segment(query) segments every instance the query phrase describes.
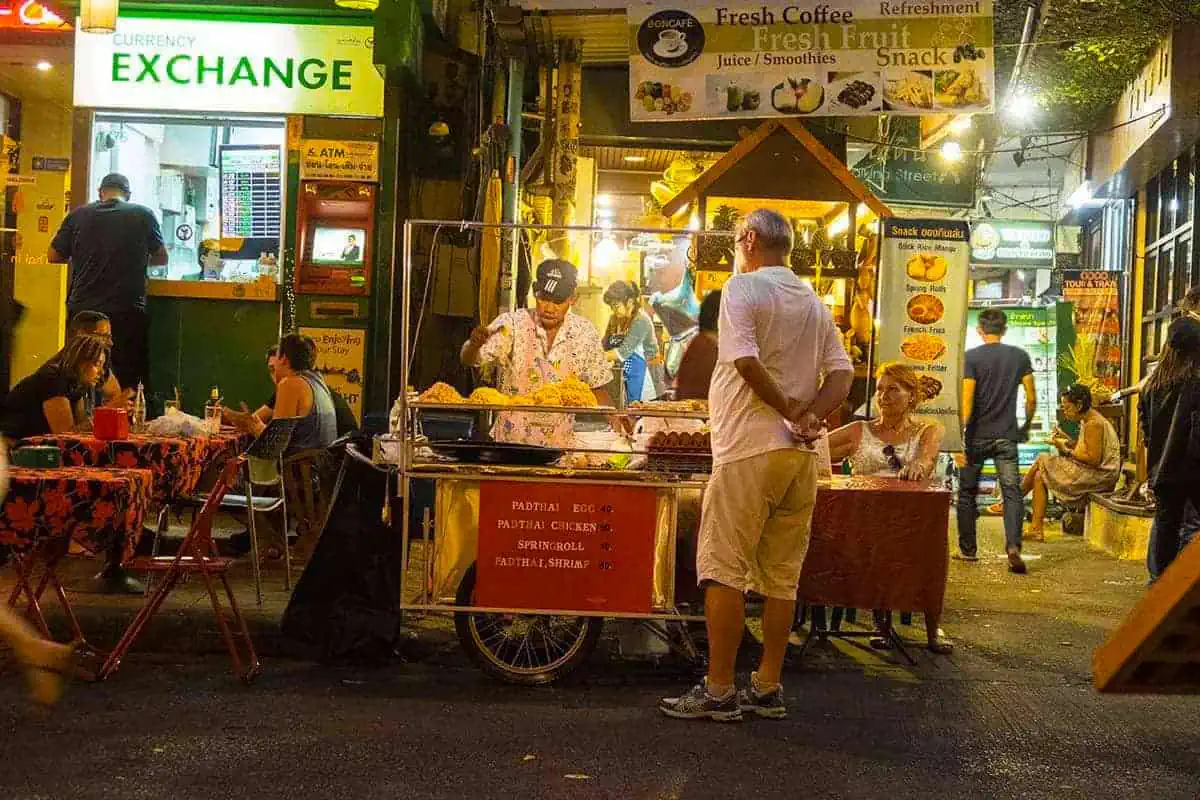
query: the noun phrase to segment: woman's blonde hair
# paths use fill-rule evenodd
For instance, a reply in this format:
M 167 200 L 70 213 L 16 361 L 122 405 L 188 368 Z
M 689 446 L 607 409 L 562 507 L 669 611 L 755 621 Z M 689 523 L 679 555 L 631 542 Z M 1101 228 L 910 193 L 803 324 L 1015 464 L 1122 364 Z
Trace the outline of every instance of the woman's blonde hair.
M 890 378 L 909 392 L 912 397 L 912 408 L 916 409 L 917 405 L 926 399 L 926 392 L 919 375 L 908 365 L 896 361 L 881 363 L 876 372 L 876 381 L 886 376 Z

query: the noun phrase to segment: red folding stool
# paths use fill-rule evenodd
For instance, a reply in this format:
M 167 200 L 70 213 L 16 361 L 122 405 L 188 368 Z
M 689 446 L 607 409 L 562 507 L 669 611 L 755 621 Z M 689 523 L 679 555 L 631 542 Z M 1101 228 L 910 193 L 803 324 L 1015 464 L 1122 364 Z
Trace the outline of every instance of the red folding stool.
M 239 608 L 228 579 L 228 571 L 234 563 L 233 559 L 216 556 L 212 535 L 212 523 L 223 497 L 234 482 L 245 456 L 229 461 L 198 514 L 194 518 L 176 555 L 135 558 L 129 565 L 130 570 L 160 574 L 160 578 L 117 645 L 107 657 L 97 674 L 97 680 L 103 680 L 115 672 L 124 656 L 143 629 L 180 581 L 192 575 L 200 575 L 208 592 L 220 630 L 230 654 L 234 672 L 246 683 L 252 682 L 261 670 L 261 664 L 255 651 L 246 622 Z M 236 629 L 232 629 L 217 592 L 216 579 L 220 581 L 228 601 L 230 614 Z

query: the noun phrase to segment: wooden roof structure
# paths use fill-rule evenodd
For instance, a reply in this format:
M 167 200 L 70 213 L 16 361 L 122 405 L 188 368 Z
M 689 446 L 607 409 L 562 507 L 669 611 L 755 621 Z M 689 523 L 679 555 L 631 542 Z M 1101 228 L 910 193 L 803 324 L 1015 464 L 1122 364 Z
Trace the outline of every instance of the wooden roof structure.
M 840 203 L 863 203 L 881 218 L 894 216 L 892 211 L 868 190 L 864 184 L 795 118 L 784 118 L 765 122 L 739 142 L 691 184 L 663 206 L 665 216 L 672 217 L 689 204 L 709 196 L 773 199 L 795 199 Z

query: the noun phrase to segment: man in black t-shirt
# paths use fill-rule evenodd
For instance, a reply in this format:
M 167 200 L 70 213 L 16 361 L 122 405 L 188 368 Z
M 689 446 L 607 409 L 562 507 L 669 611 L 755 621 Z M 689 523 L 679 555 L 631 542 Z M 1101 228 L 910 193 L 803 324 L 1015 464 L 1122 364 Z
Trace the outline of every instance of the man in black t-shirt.
M 957 515 L 961 558 L 972 561 L 977 560 L 977 540 L 976 535 L 978 482 L 983 466 L 990 458 L 994 463 L 1003 498 L 1006 547 L 1010 571 L 1023 575 L 1027 568 L 1021 557 L 1021 546 L 1024 505 L 1018 459 L 1018 442 L 1026 439 L 1036 408 L 1036 389 L 1031 361 L 1026 351 L 1000 342 L 1007 329 L 1007 317 L 1001 310 L 987 309 L 980 313 L 978 330 L 985 344 L 968 351 L 965 357 L 961 415 L 965 430 L 966 464 L 961 470 Z M 1018 392 L 1023 386 L 1025 394 L 1025 424 L 1018 426 L 1016 412 Z
M 122 386 L 133 388 L 140 382 L 148 384 L 149 358 L 146 304 L 148 265 L 167 265 L 168 256 L 159 222 L 150 209 L 130 202 L 130 183 L 122 174 L 106 175 L 99 186 L 99 201 L 74 209 L 63 222 L 48 251 L 50 263 L 70 263 L 67 307 L 69 319 L 83 311 L 103 312 L 111 321 L 113 338 L 113 372 Z

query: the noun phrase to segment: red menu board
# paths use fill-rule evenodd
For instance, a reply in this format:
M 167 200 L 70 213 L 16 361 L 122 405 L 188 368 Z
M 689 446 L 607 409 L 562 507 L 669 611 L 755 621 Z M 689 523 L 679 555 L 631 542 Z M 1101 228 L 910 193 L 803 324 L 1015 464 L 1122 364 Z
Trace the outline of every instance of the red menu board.
M 651 488 L 597 485 L 483 482 L 480 488 L 479 537 L 476 590 L 476 603 L 481 606 L 517 609 L 650 613 L 652 602 L 656 514 L 656 491 Z

